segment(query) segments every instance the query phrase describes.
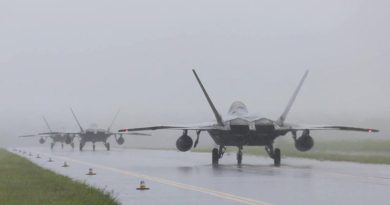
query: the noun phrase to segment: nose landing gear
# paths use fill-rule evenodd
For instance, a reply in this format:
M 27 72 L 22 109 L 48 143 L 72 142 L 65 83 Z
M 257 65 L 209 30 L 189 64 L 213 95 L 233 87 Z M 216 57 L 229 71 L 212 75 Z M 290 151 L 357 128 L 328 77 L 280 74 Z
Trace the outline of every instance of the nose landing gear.
M 242 152 L 243 147 L 241 145 L 239 148 L 238 146 L 237 159 L 237 165 L 240 166 L 241 166 L 242 162 L 243 153 Z
M 106 142 L 105 145 L 105 146 L 108 152 L 109 150 L 110 152 L 110 143 Z

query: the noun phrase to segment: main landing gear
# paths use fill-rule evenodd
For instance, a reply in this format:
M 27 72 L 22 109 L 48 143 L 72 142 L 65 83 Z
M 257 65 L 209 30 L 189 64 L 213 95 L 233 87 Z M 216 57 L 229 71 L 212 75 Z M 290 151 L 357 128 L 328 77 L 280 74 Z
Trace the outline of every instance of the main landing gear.
M 219 161 L 220 157 L 221 159 L 224 154 L 226 149 L 226 147 L 224 146 L 219 146 L 219 149 L 215 148 L 212 151 L 212 165 L 218 165 Z
M 280 166 L 281 162 L 281 152 L 279 148 L 276 148 L 274 149 L 272 144 L 265 146 L 266 151 L 271 158 L 274 159 L 274 166 Z
M 81 151 L 82 151 L 85 144 L 85 142 L 80 142 L 79 149 Z
M 105 146 L 108 152 L 109 150 L 110 152 L 110 143 L 106 142 L 105 145 Z

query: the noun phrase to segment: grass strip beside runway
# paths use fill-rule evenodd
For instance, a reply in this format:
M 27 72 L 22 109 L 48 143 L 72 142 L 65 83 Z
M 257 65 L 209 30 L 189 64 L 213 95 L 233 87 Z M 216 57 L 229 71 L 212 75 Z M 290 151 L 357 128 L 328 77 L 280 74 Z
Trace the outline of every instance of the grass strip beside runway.
M 102 190 L 99 190 L 90 186 L 73 180 L 67 177 L 56 174 L 54 172 L 44 169 L 21 157 L 0 148 L 0 204 L 14 205 L 39 205 L 43 204 L 48 205 L 65 205 L 92 204 L 97 205 L 101 204 L 112 205 L 120 204 L 111 196 L 111 194 Z
M 291 139 L 278 139 L 274 145 L 282 150 L 282 157 L 293 157 L 314 159 L 318 160 L 341 161 L 345 161 L 376 164 L 390 164 L 390 140 L 332 140 L 316 141 L 313 149 L 306 152 L 297 151 L 294 145 L 294 141 Z M 246 146 L 243 150 L 244 154 L 266 156 L 268 156 L 263 147 L 250 147 Z M 233 147 L 228 147 L 227 152 L 234 154 L 237 152 L 237 148 Z M 210 152 L 211 148 L 207 149 L 203 148 L 199 148 L 194 150 L 200 152 Z

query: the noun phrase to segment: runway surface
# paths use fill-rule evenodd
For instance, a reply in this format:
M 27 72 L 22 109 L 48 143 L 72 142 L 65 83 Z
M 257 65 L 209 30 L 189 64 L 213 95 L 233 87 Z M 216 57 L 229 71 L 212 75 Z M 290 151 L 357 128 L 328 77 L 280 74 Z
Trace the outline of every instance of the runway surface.
M 282 158 L 282 167 L 273 167 L 271 158 L 244 155 L 243 165 L 239 168 L 236 164 L 235 154 L 225 155 L 217 168 L 211 166 L 211 153 L 183 153 L 174 151 L 128 149 L 114 149 L 109 152 L 104 150 L 90 151 L 72 151 L 68 149 L 51 151 L 47 148 L 37 147 L 14 149 L 27 151 L 25 155 L 10 148 L 11 151 L 27 158 L 41 166 L 59 173 L 114 193 L 120 202 L 124 204 L 204 204 L 255 204 L 259 205 L 316 204 L 351 204 L 355 205 L 364 204 L 388 205 L 390 201 L 390 165 L 373 165 L 343 162 L 335 162 L 288 158 Z M 145 191 L 136 190 L 142 179 L 151 190 Z M 96 173 L 95 177 L 86 175 L 90 167 Z M 62 167 L 65 160 L 70 166 L 66 168 Z M 47 162 L 50 157 L 55 162 Z M 37 154 L 42 158 L 36 158 Z M 31 152 L 32 156 L 27 156 Z

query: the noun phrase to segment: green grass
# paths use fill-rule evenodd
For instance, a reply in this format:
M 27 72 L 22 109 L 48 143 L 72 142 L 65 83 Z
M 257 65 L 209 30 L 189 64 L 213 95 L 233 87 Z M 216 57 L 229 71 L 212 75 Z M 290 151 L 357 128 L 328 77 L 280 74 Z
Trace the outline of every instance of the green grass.
M 293 139 L 282 139 L 276 141 L 275 146 L 282 150 L 282 157 L 293 157 L 315 159 L 320 160 L 343 161 L 347 161 L 363 163 L 384 164 L 390 164 L 390 140 L 342 140 L 316 141 L 312 150 L 305 152 L 301 152 L 295 149 Z M 244 154 L 268 156 L 263 147 L 244 147 Z M 227 152 L 236 152 L 238 148 L 228 147 Z M 203 148 L 194 150 L 201 152 L 210 151 L 210 149 L 205 149 Z
M 9 205 L 49 205 L 53 204 L 58 205 L 83 205 L 87 204 L 100 205 L 115 205 L 119 204 L 112 196 L 111 194 L 103 190 L 99 190 L 88 185 L 74 181 L 69 178 L 44 169 L 21 157 L 0 148 L 0 204 Z

